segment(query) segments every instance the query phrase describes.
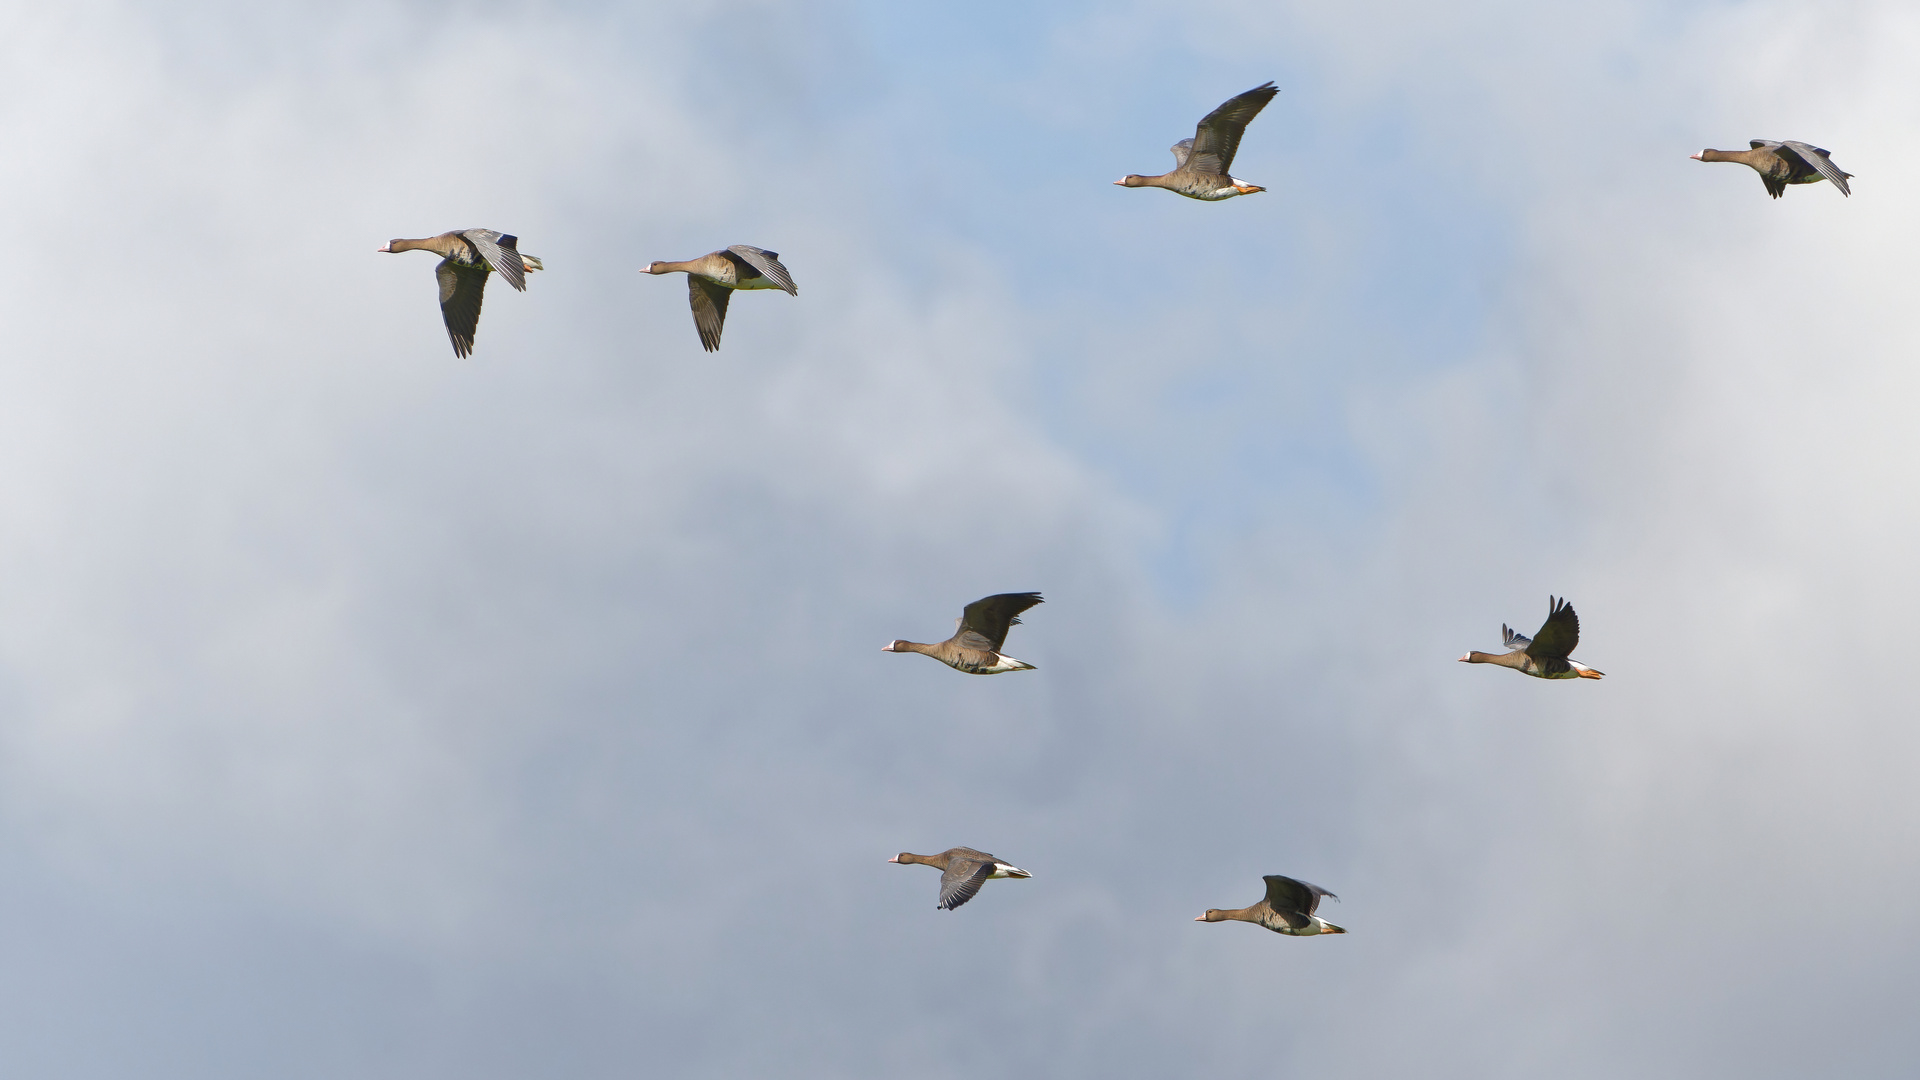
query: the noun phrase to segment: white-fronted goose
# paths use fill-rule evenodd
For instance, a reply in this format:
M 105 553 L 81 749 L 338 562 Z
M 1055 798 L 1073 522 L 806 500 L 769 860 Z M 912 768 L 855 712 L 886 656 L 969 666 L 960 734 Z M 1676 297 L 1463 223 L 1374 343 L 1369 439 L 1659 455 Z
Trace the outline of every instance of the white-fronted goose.
M 1199 122 L 1194 137 L 1182 140 L 1171 147 L 1177 165 L 1176 170 L 1157 176 L 1130 174 L 1115 182 L 1118 186 L 1163 188 L 1187 197 L 1205 201 L 1216 201 L 1267 189 L 1232 177 L 1229 171 L 1246 126 L 1279 92 L 1272 81 L 1262 85 L 1226 101 Z
M 746 245 L 737 244 L 695 259 L 682 262 L 654 261 L 642 273 L 657 275 L 678 272 L 687 273 L 692 314 L 704 349 L 709 352 L 718 350 L 731 292 L 737 290 L 778 289 L 797 296 L 797 289 L 777 253 Z
M 966 847 L 955 847 L 936 855 L 924 856 L 903 852 L 887 861 L 902 864 L 921 864 L 936 867 L 942 871 L 941 888 L 937 909 L 953 910 L 970 900 L 987 880 L 998 878 L 1031 878 L 1030 873 L 1003 861 L 992 855 Z
M 1570 659 L 1570 653 L 1577 646 L 1580 632 L 1578 617 L 1568 602 L 1550 597 L 1550 613 L 1535 637 L 1530 639 L 1502 625 L 1503 638 L 1510 651 L 1501 655 L 1472 651 L 1460 658 L 1460 662 L 1496 664 L 1516 669 L 1527 675 L 1545 679 L 1602 678 L 1603 673 Z
M 1789 140 L 1781 142 L 1751 139 L 1748 151 L 1726 151 L 1706 149 L 1690 158 L 1705 162 L 1735 162 L 1747 165 L 1759 174 L 1770 196 L 1779 199 L 1789 185 L 1829 181 L 1846 196 L 1851 195 L 1847 181 L 1852 175 L 1841 170 L 1830 161 L 1829 151 L 1803 142 Z
M 954 636 L 933 645 L 896 639 L 884 646 L 882 651 L 919 653 L 930 656 L 965 673 L 985 675 L 1035 669 L 1032 665 L 1003 654 L 999 651 L 1011 626 L 1020 623 L 1019 614 L 1044 601 L 1038 592 L 991 595 L 966 605 Z
M 525 274 L 542 269 L 541 259 L 518 252 L 516 236 L 486 229 L 454 230 L 426 239 L 395 239 L 375 250 L 380 252 L 397 253 L 412 250 L 427 250 L 443 257 L 436 270 L 443 319 L 457 357 L 467 357 L 472 351 L 488 273 L 497 271 L 515 290 L 525 291 Z
M 1194 921 L 1204 922 L 1241 921 L 1256 924 L 1278 933 L 1291 936 L 1309 936 L 1346 933 L 1345 929 L 1321 919 L 1314 913 L 1322 897 L 1339 897 L 1318 886 L 1281 875 L 1266 875 L 1264 879 L 1268 893 L 1263 900 L 1249 907 L 1231 910 L 1209 909 Z

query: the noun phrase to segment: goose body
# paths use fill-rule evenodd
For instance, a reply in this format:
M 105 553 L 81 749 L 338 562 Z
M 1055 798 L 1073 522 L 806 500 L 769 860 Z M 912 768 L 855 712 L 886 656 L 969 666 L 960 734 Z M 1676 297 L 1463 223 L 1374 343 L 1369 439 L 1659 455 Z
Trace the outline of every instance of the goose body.
M 1346 930 L 1317 916 L 1316 911 L 1322 897 L 1339 898 L 1321 887 L 1282 875 L 1268 875 L 1263 878 L 1267 889 L 1267 896 L 1254 905 L 1240 909 L 1209 909 L 1194 921 L 1206 922 L 1239 921 L 1251 923 L 1287 936 L 1314 936 L 1326 934 L 1345 934 Z
M 1226 101 L 1200 121 L 1192 138 L 1184 139 L 1169 148 L 1177 161 L 1175 170 L 1156 176 L 1129 174 L 1115 183 L 1121 187 L 1161 187 L 1186 197 L 1204 201 L 1218 201 L 1267 189 L 1232 176 L 1229 170 L 1247 124 L 1279 93 L 1271 81 Z
M 1750 149 L 1745 151 L 1726 151 L 1707 149 L 1690 157 L 1705 162 L 1734 162 L 1748 165 L 1759 174 L 1770 196 L 1777 199 L 1782 196 L 1788 185 L 1807 184 L 1828 180 L 1846 196 L 1851 195 L 1847 180 L 1853 176 L 1831 163 L 1829 151 L 1798 141 L 1774 141 L 1750 139 Z
M 443 257 L 436 269 L 443 319 L 456 356 L 467 357 L 472 351 L 488 273 L 497 272 L 516 290 L 525 291 L 525 275 L 543 268 L 540 258 L 517 252 L 517 236 L 486 229 L 465 229 L 419 239 L 395 239 L 375 250 L 391 254 L 412 250 L 427 250 Z
M 919 855 L 903 852 L 887 861 L 896 863 L 930 865 L 942 871 L 940 896 L 937 909 L 953 910 L 970 900 L 985 882 L 997 878 L 1031 878 L 1031 874 L 990 854 L 966 847 L 955 847 L 935 855 Z
M 1020 623 L 1019 614 L 1044 601 L 1038 592 L 993 595 L 977 600 L 964 608 L 955 634 L 945 641 L 932 644 L 895 640 L 882 647 L 882 651 L 919 653 L 930 656 L 964 673 L 986 675 L 1035 669 L 1032 665 L 1001 653 L 1000 649 L 1011 626 Z
M 682 272 L 688 274 L 689 298 L 696 329 L 704 349 L 709 352 L 718 350 L 731 292 L 776 289 L 797 296 L 797 289 L 777 253 L 748 245 L 737 244 L 692 260 L 682 261 L 655 261 L 639 272 L 655 275 Z
M 1509 651 L 1500 655 L 1472 651 L 1460 658 L 1460 662 L 1493 664 L 1509 667 L 1531 676 L 1544 679 L 1603 678 L 1603 673 L 1572 660 L 1569 654 L 1579 641 L 1579 623 L 1577 615 L 1566 601 L 1550 597 L 1550 614 L 1533 639 L 1517 633 L 1503 624 L 1501 633 Z

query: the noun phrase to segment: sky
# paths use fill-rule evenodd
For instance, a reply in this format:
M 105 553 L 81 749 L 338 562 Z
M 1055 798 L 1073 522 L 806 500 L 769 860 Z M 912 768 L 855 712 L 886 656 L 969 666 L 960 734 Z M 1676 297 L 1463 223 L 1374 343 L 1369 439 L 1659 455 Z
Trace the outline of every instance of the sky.
M 1899 3 L 1030 4 L 129 3 L 0 6 L 0 187 L 13 207 L 0 303 L 0 1074 L 54 1078 L 963 1077 L 1907 1077 L 1919 1055 L 1920 739 L 1903 639 L 1920 598 L 1915 263 L 1920 12 Z M 493 283 L 472 358 L 451 355 L 426 254 L 377 255 L 380 243 L 472 226 L 504 230 L 546 263 L 522 294 Z M 1207 205 L 1111 181 L 1171 167 L 1166 149 L 1221 100 L 1271 79 L 1282 92 L 1249 128 L 1233 170 L 1268 193 Z M 777 250 L 800 290 L 737 297 L 719 353 L 701 351 L 680 280 L 634 272 L 737 242 Z M 878 649 L 893 637 L 936 641 L 974 597 L 1043 591 L 1006 648 L 1038 670 L 984 679 Z M 1540 624 L 1550 594 L 1575 603 L 1596 681 L 1544 682 L 1454 659 Z M 1813 141 L 1856 177 L 1850 199 L 1819 183 L 1771 200 L 1748 169 L 1687 159 L 1754 138 Z M 1192 917 L 1254 902 L 1272 872 L 1324 884 L 1345 937 L 1294 939 Z M 944 913 L 932 871 L 885 860 L 964 844 L 1032 870 Z

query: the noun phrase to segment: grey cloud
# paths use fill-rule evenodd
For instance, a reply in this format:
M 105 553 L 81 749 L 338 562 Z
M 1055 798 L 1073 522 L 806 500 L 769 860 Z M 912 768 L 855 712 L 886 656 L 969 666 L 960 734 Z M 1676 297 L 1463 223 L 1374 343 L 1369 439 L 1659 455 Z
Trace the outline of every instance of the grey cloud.
M 38 99 L 8 105 L 2 183 L 31 209 L 0 272 L 0 553 L 0 832 L 9 951 L 2 1060 L 33 1075 L 1156 1075 L 1609 1075 L 1621 1072 L 1901 1075 L 1916 827 L 1900 648 L 1913 513 L 1902 153 L 1912 25 L 1890 7 L 1821 20 L 1787 10 L 1477 9 L 1447 21 L 1389 6 L 1351 17 L 1246 8 L 1232 34 L 1181 42 L 1187 23 L 1150 7 L 1055 16 L 1003 48 L 1043 60 L 976 87 L 951 76 L 1000 46 L 960 16 L 696 9 L 352 7 L 344 17 L 249 18 L 219 4 L 160 19 L 106 6 L 28 24 L 7 59 Z M 1167 56 L 1296 77 L 1247 138 L 1241 164 L 1274 193 L 1211 208 L 1104 187 L 1177 136 L 1218 80 Z M 508 229 L 549 263 L 524 295 L 495 289 L 472 361 L 453 360 L 433 309 L 429 259 L 374 255 L 382 240 L 472 224 Z M 733 241 L 781 250 L 802 295 L 741 297 L 719 355 L 700 353 L 680 289 L 632 271 Z M 975 680 L 877 646 L 938 631 L 972 596 L 1030 587 L 1049 596 L 1011 639 L 1037 673 Z M 1574 598 L 1604 683 L 1566 687 L 1453 664 L 1509 621 L 1530 629 L 1551 590 Z M 1752 178 L 1684 155 L 1753 135 L 1814 138 L 1862 178 L 1851 201 L 1817 186 L 1772 203 Z M 1204 907 L 1248 903 L 1269 871 L 1333 887 L 1345 939 L 1299 942 L 1188 921 Z M 891 853 L 979 845 L 1034 871 L 948 916 Z M 1751 50 L 1847 67 L 1834 87 L 1768 84 L 1725 60 Z M 731 55 L 778 79 L 696 90 L 694 63 Z M 510 168 L 447 167 L 476 144 L 509 148 Z M 1632 168 L 1582 169 L 1597 140 Z M 1392 170 L 1425 159 L 1449 168 L 1418 182 Z

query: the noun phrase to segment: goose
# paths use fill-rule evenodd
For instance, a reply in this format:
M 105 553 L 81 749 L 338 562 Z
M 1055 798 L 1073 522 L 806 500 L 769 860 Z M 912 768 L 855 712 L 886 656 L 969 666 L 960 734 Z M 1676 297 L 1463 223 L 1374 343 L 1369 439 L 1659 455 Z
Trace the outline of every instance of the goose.
M 1267 894 L 1263 900 L 1247 908 L 1228 910 L 1210 909 L 1194 920 L 1205 922 L 1238 921 L 1253 923 L 1278 933 L 1291 936 L 1309 936 L 1347 933 L 1345 929 L 1321 919 L 1314 913 L 1322 897 L 1339 898 L 1321 887 L 1282 875 L 1265 875 Z
M 731 292 L 737 290 L 778 289 L 797 296 L 797 289 L 777 253 L 748 245 L 736 244 L 695 259 L 681 262 L 655 261 L 639 272 L 654 275 L 683 272 L 688 275 L 690 302 L 695 325 L 704 349 L 710 352 L 718 350 Z
M 1032 878 L 1030 873 L 1003 861 L 990 854 L 966 847 L 955 847 L 935 855 L 919 855 L 903 852 L 887 861 L 894 863 L 930 865 L 942 871 L 940 898 L 936 909 L 953 910 L 970 900 L 987 880 L 998 878 Z
M 1828 180 L 1846 196 L 1851 195 L 1847 181 L 1853 174 L 1844 172 L 1830 161 L 1829 151 L 1798 141 L 1750 140 L 1750 149 L 1745 151 L 1726 151 L 1707 149 L 1689 157 L 1702 162 L 1735 162 L 1747 165 L 1759 174 L 1770 196 L 1780 198 L 1789 184 L 1808 184 Z
M 515 290 L 525 291 L 525 274 L 544 269 L 540 259 L 517 251 L 518 237 L 493 230 L 478 228 L 452 231 L 424 239 L 394 239 L 375 250 L 386 254 L 425 249 L 443 257 L 436 269 L 443 318 L 457 358 L 471 355 L 488 274 L 497 271 Z
M 1527 675 L 1545 679 L 1602 678 L 1603 673 L 1570 659 L 1569 654 L 1578 645 L 1579 621 L 1574 609 L 1566 601 L 1550 597 L 1550 613 L 1534 638 L 1528 638 L 1502 624 L 1503 638 L 1510 651 L 1494 655 L 1473 650 L 1460 658 L 1460 662 L 1496 664 L 1516 669 Z
M 999 652 L 1011 625 L 1020 623 L 1019 614 L 1044 601 L 1038 592 L 991 595 L 966 605 L 953 637 L 931 645 L 897 639 L 882 647 L 882 651 L 901 653 L 912 652 L 930 656 L 960 671 L 971 674 L 986 675 L 1015 671 L 1034 670 L 1034 666 Z
M 1272 80 L 1224 102 L 1199 122 L 1194 137 L 1181 140 L 1170 148 L 1176 160 L 1176 170 L 1157 176 L 1129 175 L 1114 183 L 1119 186 L 1163 188 L 1196 200 L 1215 201 L 1267 190 L 1231 176 L 1229 170 L 1247 124 L 1279 93 Z

